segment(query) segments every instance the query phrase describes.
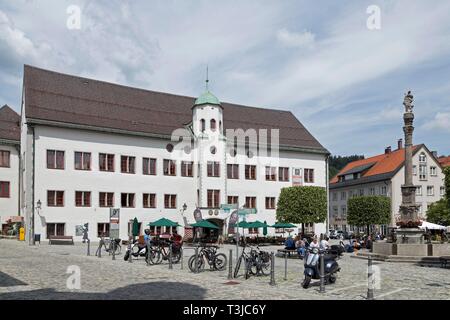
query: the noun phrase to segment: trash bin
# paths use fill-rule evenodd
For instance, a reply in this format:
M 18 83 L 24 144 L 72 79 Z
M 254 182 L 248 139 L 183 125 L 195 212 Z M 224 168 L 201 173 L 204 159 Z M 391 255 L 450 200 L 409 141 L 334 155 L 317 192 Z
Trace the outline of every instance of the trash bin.
M 19 229 L 19 241 L 24 241 L 25 239 L 25 229 L 26 228 L 22 227 L 20 228 Z
M 41 243 L 40 242 L 41 235 L 39 234 L 35 234 L 34 236 L 34 240 L 35 244 L 37 242 Z

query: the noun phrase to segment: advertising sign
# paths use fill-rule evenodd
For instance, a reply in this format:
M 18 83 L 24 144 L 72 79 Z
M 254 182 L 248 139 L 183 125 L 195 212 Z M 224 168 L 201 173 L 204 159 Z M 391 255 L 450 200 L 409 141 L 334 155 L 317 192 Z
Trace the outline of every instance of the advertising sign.
M 302 174 L 302 169 L 300 168 L 293 168 L 292 173 L 292 185 L 295 186 L 301 186 L 303 185 Z
M 236 223 L 237 223 L 239 218 L 238 214 L 238 210 L 234 210 L 230 216 L 228 224 L 228 234 L 234 234 L 235 232 L 235 228 L 234 230 Z
M 198 222 L 202 220 L 202 213 L 200 209 L 198 208 L 197 207 L 194 211 L 194 218 L 196 222 Z
M 83 236 L 84 226 L 82 225 L 76 225 L 75 228 L 75 235 L 78 236 Z
M 110 208 L 110 230 L 109 235 L 110 233 L 110 238 L 113 239 L 119 238 L 119 229 L 120 213 L 120 209 L 118 209 Z

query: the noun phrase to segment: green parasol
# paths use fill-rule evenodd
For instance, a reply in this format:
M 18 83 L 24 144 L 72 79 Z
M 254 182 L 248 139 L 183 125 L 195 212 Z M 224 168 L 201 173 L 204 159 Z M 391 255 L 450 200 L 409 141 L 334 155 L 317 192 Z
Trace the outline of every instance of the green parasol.
M 164 218 L 162 218 L 154 222 L 152 222 L 148 224 L 149 226 L 162 227 L 176 227 L 180 226 L 178 223 L 171 220 Z
M 270 227 L 277 228 L 293 228 L 297 227 L 295 225 L 290 223 L 285 223 L 279 222 L 275 224 Z
M 132 233 L 133 237 L 135 237 L 139 236 L 139 226 L 138 219 L 135 217 L 133 221 L 132 228 Z
M 265 226 L 263 228 L 263 235 L 266 236 L 267 236 L 268 232 L 267 228 L 268 226 L 266 220 L 264 222 Z
M 219 229 L 219 227 L 212 223 L 206 220 L 202 220 L 198 222 L 190 225 L 193 227 L 199 227 L 213 229 Z

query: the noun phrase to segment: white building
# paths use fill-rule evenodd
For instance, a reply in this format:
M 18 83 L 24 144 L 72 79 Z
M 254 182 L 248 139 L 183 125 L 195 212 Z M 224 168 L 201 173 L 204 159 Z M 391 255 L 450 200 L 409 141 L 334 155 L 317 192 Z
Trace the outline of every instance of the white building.
M 8 217 L 19 215 L 19 169 L 20 163 L 19 159 L 20 149 L 20 116 L 8 106 L 4 105 L 0 110 L 0 224 L 5 224 Z
M 237 203 L 239 207 L 256 208 L 256 214 L 247 215 L 247 221 L 261 220 L 271 224 L 275 223 L 276 202 L 281 188 L 298 184 L 327 187 L 327 151 L 290 112 L 250 107 L 220 102 L 208 90 L 197 99 L 189 97 L 150 91 L 57 73 L 25 65 L 22 110 L 21 148 L 24 166 L 22 211 L 30 231 L 34 215 L 35 233 L 46 239 L 48 235 L 75 235 L 75 226 L 89 222 L 89 237 L 95 240 L 102 231 L 108 232 L 110 208 L 120 208 L 120 238 L 127 238 L 130 219 L 136 217 L 141 224 L 141 231 L 150 222 L 164 217 L 182 224 L 195 222 L 193 212 L 199 206 L 203 218 L 211 220 L 221 227 L 226 224 L 230 213 L 219 208 L 222 204 Z M 230 129 L 244 129 L 247 139 L 241 134 L 234 144 L 228 133 Z M 270 156 L 264 156 L 264 130 L 268 130 L 267 143 L 274 142 Z M 315 233 L 325 232 L 325 222 L 314 225 Z M 39 201 L 42 209 L 36 208 Z M 227 227 L 221 230 L 227 234 Z M 279 140 L 279 153 L 276 147 Z
M 399 214 L 399 208 L 402 201 L 401 186 L 404 182 L 404 163 L 405 155 L 402 140 L 398 140 L 398 148 L 392 152 L 391 147 L 386 148 L 385 153 L 365 159 L 354 161 L 346 165 L 330 182 L 330 228 L 340 230 L 354 230 L 353 226 L 347 224 L 347 203 L 348 199 L 355 196 L 374 195 L 383 195 L 391 198 L 391 210 L 392 218 L 391 225 L 395 225 L 395 216 Z M 413 147 L 413 183 L 417 186 L 416 193 L 416 201 L 420 207 L 419 215 L 425 219 L 428 206 L 444 196 L 444 174 L 437 158 L 423 143 Z M 381 231 L 386 231 L 384 225 Z

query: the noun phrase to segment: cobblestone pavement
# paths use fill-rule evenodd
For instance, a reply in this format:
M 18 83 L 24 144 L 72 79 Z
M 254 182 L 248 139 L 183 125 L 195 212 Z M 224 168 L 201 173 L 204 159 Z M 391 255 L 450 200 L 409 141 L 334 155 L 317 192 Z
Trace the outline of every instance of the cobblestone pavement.
M 353 258 L 347 252 L 338 262 L 341 267 L 341 271 L 335 284 L 326 286 L 326 293 L 320 293 L 317 279 L 309 289 L 303 289 L 300 284 L 304 267 L 300 259 L 288 259 L 287 280 L 284 280 L 284 258 L 276 258 L 275 276 L 276 286 L 269 285 L 270 277 L 252 277 L 246 281 L 241 276 L 229 283 L 227 271 L 204 271 L 198 274 L 191 273 L 187 266 L 187 259 L 195 252 L 191 249 L 184 249 L 183 270 L 180 264 L 174 264 L 170 271 L 167 263 L 147 266 L 143 257 L 130 263 L 123 260 L 124 246 L 121 254 L 114 261 L 107 253 L 103 253 L 101 259 L 95 256 L 96 243 L 91 245 L 91 256 L 86 256 L 86 245 L 78 243 L 73 246 L 41 244 L 31 247 L 24 243 L 12 240 L 0 240 L 0 300 L 7 299 L 212 299 L 342 299 L 363 300 L 367 294 L 367 260 Z M 450 269 L 423 267 L 408 263 L 373 262 L 380 270 L 381 280 L 380 287 L 375 290 L 375 299 L 450 299 Z M 81 288 L 77 290 L 68 290 L 67 281 L 71 274 L 67 273 L 68 267 L 76 265 L 81 269 Z M 229 249 L 235 250 L 235 246 L 226 245 L 220 251 L 228 255 Z M 275 251 L 281 247 L 264 247 L 264 251 Z M 233 263 L 237 260 L 233 250 Z

